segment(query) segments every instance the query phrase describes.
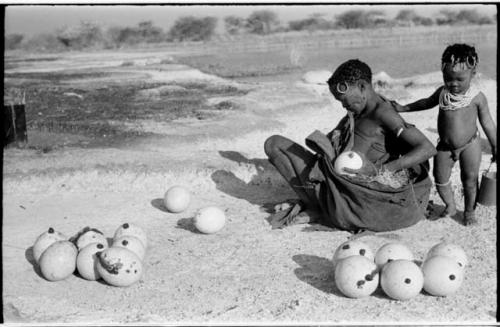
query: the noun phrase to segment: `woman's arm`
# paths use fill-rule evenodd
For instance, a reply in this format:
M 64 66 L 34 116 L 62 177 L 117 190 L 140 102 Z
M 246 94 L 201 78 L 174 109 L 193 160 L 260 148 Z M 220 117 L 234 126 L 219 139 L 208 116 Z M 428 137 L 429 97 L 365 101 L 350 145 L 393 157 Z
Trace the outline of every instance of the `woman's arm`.
M 399 136 L 402 139 L 411 146 L 412 150 L 397 159 L 387 163 L 383 166 L 390 171 L 396 171 L 398 170 L 412 167 L 425 161 L 434 156 L 437 152 L 435 148 L 423 133 L 415 127 L 411 126 L 403 130 Z
M 412 103 L 405 105 L 401 105 L 395 101 L 391 101 L 397 112 L 408 112 L 426 110 L 434 107 L 439 104 L 439 96 L 441 91 L 443 87 L 441 86 L 429 97 L 420 99 Z
M 490 113 L 486 97 L 481 91 L 477 97 L 478 103 L 478 116 L 481 126 L 487 137 L 491 147 L 492 155 L 492 161 L 496 161 L 496 151 L 497 147 L 496 136 L 496 127 Z
M 391 110 L 381 110 L 379 116 L 380 123 L 384 130 L 394 133 L 394 137 L 401 139 L 411 147 L 411 150 L 397 159 L 385 164 L 384 168 L 390 171 L 395 171 L 412 167 L 425 161 L 434 156 L 437 152 L 435 148 L 428 138 L 418 129 L 411 125 L 406 124 L 399 114 Z

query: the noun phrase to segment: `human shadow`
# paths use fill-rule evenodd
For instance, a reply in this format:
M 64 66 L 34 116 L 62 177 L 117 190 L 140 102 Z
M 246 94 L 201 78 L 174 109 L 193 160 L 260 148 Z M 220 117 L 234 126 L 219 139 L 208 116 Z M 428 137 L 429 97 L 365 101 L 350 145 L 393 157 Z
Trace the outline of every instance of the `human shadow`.
M 36 261 L 34 257 L 33 248 L 33 246 L 30 246 L 25 252 L 25 257 L 28 262 L 32 265 L 34 271 L 39 277 L 44 278 L 42 274 L 39 266 Z
M 233 197 L 246 200 L 253 204 L 259 205 L 263 211 L 271 213 L 275 204 L 285 201 L 287 199 L 296 197 L 295 193 L 283 183 L 283 185 L 272 181 L 279 176 L 278 172 L 267 159 L 256 158 L 252 159 L 247 158 L 237 151 L 218 151 L 222 157 L 238 163 L 254 166 L 256 172 L 248 183 L 236 176 L 233 172 L 225 170 L 218 170 L 211 174 L 211 178 L 215 183 L 217 189 Z
M 152 206 L 161 211 L 169 213 L 167 212 L 169 212 L 166 207 L 165 207 L 163 198 L 158 198 L 151 200 L 151 202 L 150 202 Z
M 431 200 L 428 203 L 426 211 L 426 215 L 425 215 L 427 220 L 434 221 L 445 218 L 450 218 L 456 222 L 461 225 L 464 225 L 463 216 L 463 211 L 457 210 L 457 213 L 453 216 L 450 217 L 446 216 L 441 216 L 445 209 L 445 206 L 436 204 Z
M 334 294 L 339 296 L 343 296 L 339 289 L 335 286 L 334 269 L 332 261 L 326 258 L 313 255 L 303 254 L 296 254 L 292 258 L 300 267 L 295 269 L 294 272 L 298 279 L 310 285 L 323 292 L 330 294 Z

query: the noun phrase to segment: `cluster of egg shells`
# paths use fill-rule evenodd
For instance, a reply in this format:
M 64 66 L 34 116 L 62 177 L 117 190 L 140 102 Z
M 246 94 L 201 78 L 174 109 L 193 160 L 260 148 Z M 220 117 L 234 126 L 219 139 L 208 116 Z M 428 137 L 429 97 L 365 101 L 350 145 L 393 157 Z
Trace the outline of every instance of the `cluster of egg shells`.
M 367 244 L 358 240 L 351 240 L 343 243 L 337 248 L 332 259 L 334 270 L 336 287 L 346 296 L 352 298 L 361 298 L 371 295 L 380 285 L 385 294 L 389 297 L 396 300 L 408 300 L 418 295 L 422 289 L 431 295 L 443 297 L 451 295 L 458 291 L 463 281 L 465 268 L 468 263 L 465 251 L 458 245 L 447 242 L 441 242 L 433 246 L 428 252 L 420 268 L 415 261 L 412 251 L 404 244 L 400 242 L 393 242 L 384 244 L 374 253 Z
M 137 225 L 130 223 L 124 223 L 117 228 L 112 239 L 111 246 L 108 245 L 108 241 L 101 231 L 93 228 L 85 227 L 75 237 L 69 238 L 60 232 L 51 227 L 45 232 L 38 236 L 33 246 L 33 255 L 43 277 L 49 281 L 58 281 L 66 279 L 76 271 L 82 278 L 92 281 L 102 279 L 110 285 L 123 287 L 132 285 L 141 279 L 144 271 L 143 260 L 145 256 L 147 247 L 147 237 L 145 231 Z

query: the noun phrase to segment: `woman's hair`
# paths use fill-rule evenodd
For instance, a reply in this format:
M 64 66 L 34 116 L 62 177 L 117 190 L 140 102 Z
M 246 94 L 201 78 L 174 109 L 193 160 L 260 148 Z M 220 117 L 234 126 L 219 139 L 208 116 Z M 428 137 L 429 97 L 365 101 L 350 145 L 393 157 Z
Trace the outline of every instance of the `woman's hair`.
M 447 47 L 444 51 L 442 55 L 441 62 L 443 68 L 447 64 L 456 65 L 454 64 L 462 63 L 466 64 L 468 68 L 472 68 L 476 66 L 478 62 L 478 56 L 474 47 L 466 44 L 454 44 Z
M 343 63 L 339 66 L 328 80 L 327 82 L 330 87 L 335 87 L 339 83 L 345 83 L 352 84 L 360 80 L 363 80 L 371 84 L 372 80 L 372 73 L 370 67 L 365 63 L 357 59 L 352 59 Z

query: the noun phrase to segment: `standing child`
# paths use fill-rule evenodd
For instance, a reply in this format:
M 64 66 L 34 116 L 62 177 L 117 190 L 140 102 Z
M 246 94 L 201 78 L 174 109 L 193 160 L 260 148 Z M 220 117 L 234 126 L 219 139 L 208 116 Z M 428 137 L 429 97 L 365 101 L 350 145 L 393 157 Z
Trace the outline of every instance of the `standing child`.
M 478 183 L 479 167 L 481 159 L 481 147 L 479 134 L 476 123 L 478 119 L 491 145 L 492 161 L 496 161 L 496 126 L 490 114 L 486 97 L 471 81 L 475 75 L 478 61 L 478 56 L 474 47 L 466 44 L 454 44 L 446 48 L 442 56 L 441 63 L 444 85 L 440 86 L 430 97 L 421 99 L 405 106 L 396 106 L 398 112 L 405 112 L 425 110 L 439 105 L 438 124 L 439 141 L 436 147 L 437 153 L 434 159 L 434 166 L 433 173 L 437 190 L 446 207 L 441 216 L 455 216 L 457 211 L 450 179 L 452 169 L 456 161 L 459 161 L 464 194 L 464 224 L 468 225 L 476 223 L 475 212 Z

